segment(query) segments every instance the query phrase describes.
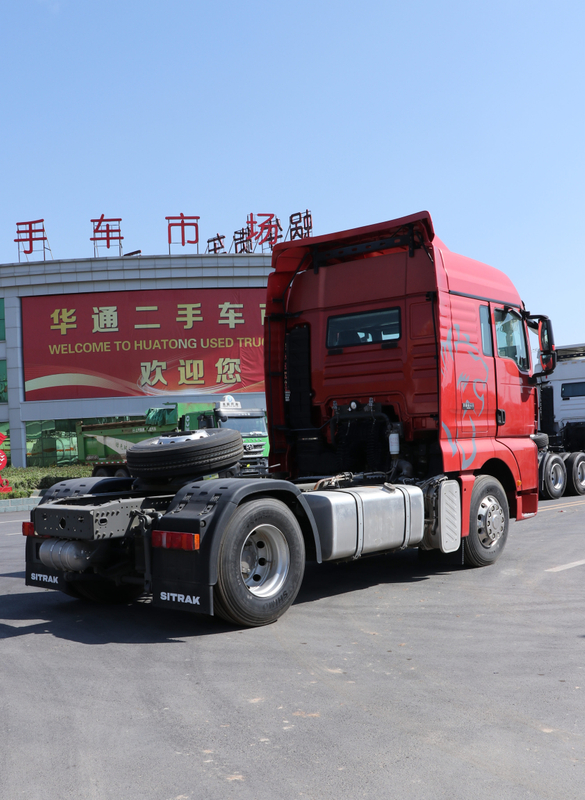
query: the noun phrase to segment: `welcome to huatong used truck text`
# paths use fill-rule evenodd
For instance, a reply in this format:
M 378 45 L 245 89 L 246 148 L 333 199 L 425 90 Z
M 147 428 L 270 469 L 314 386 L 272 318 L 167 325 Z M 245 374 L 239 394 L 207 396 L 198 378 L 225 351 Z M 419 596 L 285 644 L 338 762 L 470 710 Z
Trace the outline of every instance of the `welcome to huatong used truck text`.
M 276 245 L 267 290 L 265 330 L 265 374 L 271 465 L 268 477 L 246 478 L 238 473 L 243 450 L 240 433 L 227 429 L 170 432 L 135 444 L 127 450 L 128 478 L 94 478 L 61 482 L 49 491 L 26 524 L 26 583 L 98 602 L 127 602 L 149 593 L 154 605 L 218 615 L 237 625 L 256 626 L 275 621 L 291 606 L 300 588 L 306 561 L 342 561 L 414 547 L 423 553 L 461 551 L 467 566 L 493 565 L 505 547 L 510 517 L 522 520 L 538 511 L 537 382 L 555 368 L 552 328 L 548 317 L 529 314 L 512 282 L 499 270 L 451 252 L 435 235 L 430 215 L 424 211 L 404 218 L 324 236 Z M 539 333 L 540 365 L 533 369 L 528 329 Z

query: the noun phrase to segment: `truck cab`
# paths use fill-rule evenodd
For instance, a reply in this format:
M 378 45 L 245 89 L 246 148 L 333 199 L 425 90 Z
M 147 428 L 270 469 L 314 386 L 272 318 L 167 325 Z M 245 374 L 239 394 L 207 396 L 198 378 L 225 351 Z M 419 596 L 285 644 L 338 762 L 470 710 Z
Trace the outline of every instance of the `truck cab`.
M 512 515 L 519 519 L 536 512 L 538 493 L 537 449 L 533 437 L 537 430 L 537 402 L 527 325 L 551 332 L 547 318 L 530 316 L 510 279 L 497 269 L 450 251 L 436 235 L 428 211 L 415 215 L 338 234 L 333 242 L 330 237 L 299 240 L 274 248 L 274 272 L 268 282 L 266 347 L 267 403 L 271 444 L 271 459 L 289 478 L 320 477 L 336 472 L 383 472 L 404 480 L 422 481 L 440 473 L 458 477 L 463 493 L 463 519 L 475 476 L 489 473 L 504 486 Z
M 268 457 L 270 448 L 266 420 L 265 410 L 258 408 L 243 409 L 241 403 L 228 394 L 219 404 L 219 408 L 215 411 L 218 427 L 236 430 L 241 434 L 243 441 L 244 457 L 240 464 L 240 474 L 244 476 L 265 476 L 268 472 Z

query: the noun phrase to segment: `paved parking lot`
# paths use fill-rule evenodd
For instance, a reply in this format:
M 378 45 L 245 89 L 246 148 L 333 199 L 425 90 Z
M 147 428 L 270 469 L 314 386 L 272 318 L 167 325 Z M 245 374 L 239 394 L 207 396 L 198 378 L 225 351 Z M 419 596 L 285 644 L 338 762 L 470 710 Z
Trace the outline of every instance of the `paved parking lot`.
M 507 548 L 497 565 L 480 570 L 461 569 L 452 563 L 422 565 L 413 551 L 344 565 L 310 566 L 298 601 L 278 623 L 258 630 L 237 630 L 209 618 L 154 609 L 143 601 L 127 607 L 93 607 L 52 591 L 25 587 L 21 522 L 28 514 L 3 514 L 0 523 L 0 799 L 165 800 L 397 798 L 404 800 L 511 799 L 582 800 L 585 783 L 585 497 L 543 503 L 537 518 L 512 525 Z

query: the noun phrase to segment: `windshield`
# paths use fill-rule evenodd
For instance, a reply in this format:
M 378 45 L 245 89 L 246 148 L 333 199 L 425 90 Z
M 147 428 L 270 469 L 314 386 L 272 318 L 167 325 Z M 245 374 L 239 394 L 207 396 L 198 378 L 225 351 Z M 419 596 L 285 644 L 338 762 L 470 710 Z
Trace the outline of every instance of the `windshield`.
M 254 435 L 259 436 L 267 436 L 266 422 L 264 417 L 235 417 L 229 416 L 226 422 L 219 421 L 219 427 L 237 430 L 244 436 L 250 436 Z
M 177 407 L 171 407 L 169 408 L 150 408 L 147 412 L 145 422 L 147 426 L 153 426 L 157 427 L 161 426 L 177 424 Z

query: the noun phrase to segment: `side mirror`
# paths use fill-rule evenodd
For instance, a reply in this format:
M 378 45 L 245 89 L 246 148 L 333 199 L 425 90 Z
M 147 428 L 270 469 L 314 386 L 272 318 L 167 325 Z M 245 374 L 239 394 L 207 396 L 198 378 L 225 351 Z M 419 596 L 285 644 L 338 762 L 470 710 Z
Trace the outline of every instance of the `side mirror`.
M 540 361 L 542 370 L 545 374 L 550 373 L 555 369 L 557 361 L 557 355 L 555 351 L 554 339 L 551 320 L 547 317 L 540 317 L 538 321 L 538 334 L 540 357 Z

